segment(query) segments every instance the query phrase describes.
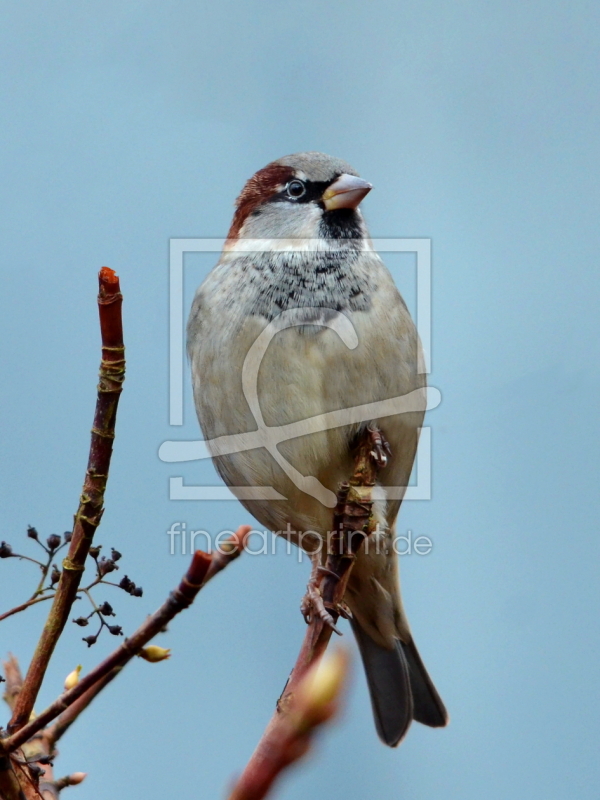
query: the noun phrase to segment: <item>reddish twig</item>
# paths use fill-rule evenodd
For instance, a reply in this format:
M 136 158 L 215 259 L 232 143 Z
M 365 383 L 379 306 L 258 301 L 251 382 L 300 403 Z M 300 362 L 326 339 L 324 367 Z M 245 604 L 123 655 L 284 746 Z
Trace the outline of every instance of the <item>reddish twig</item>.
M 53 743 L 57 742 L 70 726 L 101 691 L 118 675 L 120 668 L 114 668 L 87 690 L 59 716 L 54 725 L 47 729 L 45 734 Z M 242 540 L 250 530 L 250 526 L 242 526 L 234 537 L 221 543 L 220 549 L 212 555 L 203 584 L 204 585 L 224 568 L 235 558 L 239 555 Z M 203 561 L 202 557 L 206 554 L 201 554 L 199 558 Z
M 63 563 L 61 576 L 48 617 L 29 668 L 9 725 L 9 731 L 15 732 L 28 722 L 50 659 L 67 620 L 78 589 L 91 543 L 102 516 L 104 496 L 112 452 L 117 408 L 125 373 L 125 366 L 121 311 L 122 299 L 118 276 L 110 269 L 105 267 L 100 270 L 98 300 L 102 346 L 102 356 L 96 405 L 87 469 L 79 506 L 75 518 L 68 554 Z
M 0 746 L 7 752 L 12 752 L 21 746 L 72 705 L 100 681 L 104 681 L 110 673 L 120 671 L 131 659 L 179 613 L 191 605 L 201 588 L 213 577 L 239 556 L 252 526 L 241 526 L 235 534 L 219 546 L 221 551 L 212 557 L 200 550 L 195 553 L 188 571 L 177 588 L 154 614 L 147 618 L 134 634 L 89 673 L 81 679 L 77 685 L 64 693 L 34 719 L 4 740 L 0 740 Z M 81 704 L 80 711 L 87 705 Z
M 320 588 L 325 606 L 336 622 L 355 557 L 364 540 L 372 530 L 372 490 L 375 484 L 378 466 L 371 454 L 373 446 L 373 431 L 365 431 L 356 451 L 354 473 L 350 482 L 341 486 L 338 495 L 338 503 L 334 512 L 334 534 L 328 545 L 327 569 L 322 579 Z M 290 750 L 281 744 L 289 738 L 290 722 L 302 683 L 311 667 L 323 656 L 334 630 L 315 613 L 309 624 L 296 662 L 270 722 L 230 796 L 230 800 L 260 800 L 277 775 L 291 763 L 286 756 Z
M 340 650 L 332 656 L 325 656 L 308 671 L 300 682 L 287 714 L 280 719 L 277 736 L 272 739 L 268 758 L 262 760 L 259 768 L 250 771 L 246 770 L 229 795 L 229 800 L 262 800 L 269 792 L 272 786 L 283 770 L 304 756 L 309 749 L 316 730 L 331 718 L 337 711 L 339 693 L 347 671 L 348 655 L 346 651 Z
M 0 799 L 5 800 L 20 800 L 32 798 L 39 800 L 40 796 L 46 799 L 47 795 L 42 794 L 42 783 L 38 794 L 35 786 L 36 782 L 27 761 L 40 756 L 48 755 L 50 751 L 41 736 L 29 744 L 18 753 L 18 758 L 11 758 L 0 744 Z M 3 698 L 12 710 L 22 687 L 23 679 L 17 659 L 11 654 L 8 659 L 3 665 L 6 678 L 6 689 Z M 51 768 L 48 764 L 40 768 L 40 774 L 51 779 L 53 774 Z
M 120 672 L 120 668 L 114 668 L 94 684 L 76 700 L 61 714 L 53 725 L 46 729 L 44 735 L 48 740 L 52 748 L 84 710 L 89 706 L 94 699 Z

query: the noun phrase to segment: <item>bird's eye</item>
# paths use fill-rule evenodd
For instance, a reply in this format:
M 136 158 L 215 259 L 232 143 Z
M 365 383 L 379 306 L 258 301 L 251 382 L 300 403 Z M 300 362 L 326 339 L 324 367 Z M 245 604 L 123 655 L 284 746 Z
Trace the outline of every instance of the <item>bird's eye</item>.
M 303 196 L 306 192 L 306 188 L 303 182 L 297 180 L 293 180 L 288 183 L 287 188 L 287 192 L 288 196 L 294 199 L 297 199 Z

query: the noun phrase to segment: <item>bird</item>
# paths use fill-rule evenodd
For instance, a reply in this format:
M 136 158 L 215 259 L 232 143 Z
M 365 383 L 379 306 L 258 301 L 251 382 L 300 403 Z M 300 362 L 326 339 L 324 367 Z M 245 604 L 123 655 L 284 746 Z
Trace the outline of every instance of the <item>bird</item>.
M 448 721 L 447 712 L 415 646 L 401 598 L 398 559 L 392 544 L 403 491 L 387 498 L 385 486 L 407 487 L 415 456 L 424 413 L 424 402 L 408 412 L 315 430 L 302 424 L 321 415 L 408 395 L 426 386 L 420 341 L 410 313 L 387 268 L 375 250 L 359 205 L 373 187 L 344 160 L 315 151 L 285 156 L 258 170 L 245 184 L 236 201 L 234 215 L 219 261 L 195 292 L 187 328 L 187 345 L 197 417 L 218 473 L 229 487 L 260 487 L 255 491 L 237 492 L 243 505 L 267 529 L 287 536 L 313 556 L 313 569 L 303 613 L 323 613 L 313 579 L 321 558 L 319 551 L 331 526 L 336 489 L 353 474 L 352 444 L 364 429 L 379 431 L 385 444 L 373 510 L 377 528 L 355 560 L 344 598 L 366 674 L 377 733 L 384 743 L 394 748 L 403 739 L 413 719 L 430 727 L 444 727 Z M 257 418 L 269 445 L 231 452 L 217 446 L 220 439 L 257 430 Z M 292 425 L 296 435 L 269 443 L 273 431 L 287 430 Z M 277 499 L 260 492 L 269 486 Z

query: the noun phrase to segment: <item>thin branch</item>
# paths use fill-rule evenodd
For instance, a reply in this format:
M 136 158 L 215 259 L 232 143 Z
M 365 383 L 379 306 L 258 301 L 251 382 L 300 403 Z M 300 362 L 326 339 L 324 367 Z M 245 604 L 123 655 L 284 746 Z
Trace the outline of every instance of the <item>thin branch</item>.
M 325 656 L 310 669 L 299 684 L 288 713 L 281 719 L 277 738 L 272 741 L 269 758 L 262 761 L 259 768 L 245 773 L 232 790 L 228 800 L 262 800 L 269 792 L 274 783 L 284 770 L 304 756 L 309 749 L 315 732 L 337 712 L 339 694 L 347 672 L 348 662 L 348 652 L 339 650 L 331 656 Z
M 236 533 L 220 545 L 220 551 L 211 556 L 201 551 L 196 551 L 186 574 L 177 588 L 154 614 L 147 618 L 134 634 L 89 673 L 81 679 L 77 685 L 63 694 L 33 720 L 5 739 L 0 741 L 0 746 L 7 752 L 13 752 L 60 714 L 71 706 L 99 681 L 103 681 L 109 673 L 118 672 L 156 635 L 179 613 L 191 605 L 201 588 L 240 554 L 252 526 L 239 527 Z
M 0 752 L 5 754 L 4 766 L 6 767 L 4 775 L 0 774 L 0 799 L 7 800 L 56 800 L 58 793 L 54 786 L 53 770 L 50 758 L 54 753 L 54 746 L 44 731 L 11 757 L 0 745 Z M 4 698 L 11 709 L 21 689 L 23 680 L 17 659 L 11 654 L 3 666 L 7 677 L 7 687 Z
M 356 450 L 354 473 L 349 483 L 342 484 L 338 493 L 338 503 L 334 511 L 334 535 L 329 543 L 327 561 L 320 588 L 325 606 L 336 623 L 352 567 L 358 551 L 373 528 L 372 515 L 372 491 L 376 480 L 378 464 L 372 456 L 373 432 L 366 430 Z M 277 703 L 276 710 L 253 754 L 230 795 L 230 800 L 260 800 L 276 776 L 288 766 L 281 743 L 289 734 L 289 721 L 302 683 L 311 667 L 323 656 L 334 630 L 316 614 L 312 615 L 297 660 L 282 694 Z M 267 784 L 264 776 L 270 776 Z
M 66 542 L 61 543 L 55 550 L 50 550 L 43 545 L 37 538 L 35 540 L 43 550 L 47 553 L 48 557 L 46 564 L 41 564 L 42 572 L 42 576 L 38 585 L 35 591 L 31 597 L 32 600 L 40 594 L 44 590 L 43 587 L 51 567 L 57 554 L 65 547 Z
M 11 758 L 0 742 L 0 799 L 5 800 L 21 800 L 32 797 L 39 799 L 40 795 L 34 792 L 32 777 L 25 762 L 24 753 L 20 752 L 18 758 Z M 8 660 L 3 663 L 4 670 L 6 677 L 6 688 L 3 698 L 12 710 L 22 687 L 23 679 L 19 664 L 16 658 L 10 653 Z M 38 740 L 35 747 L 44 753 L 44 743 Z M 48 768 L 48 767 L 44 767 L 44 774 Z
M 61 714 L 53 725 L 46 729 L 44 735 L 48 740 L 53 748 L 55 744 L 64 734 L 81 713 L 89 706 L 94 699 L 120 672 L 120 668 L 115 668 L 99 680 L 86 691 Z
M 96 530 L 102 517 L 104 496 L 112 452 L 117 409 L 125 373 L 125 364 L 121 313 L 122 299 L 118 276 L 110 269 L 105 267 L 100 270 L 98 303 L 102 344 L 102 356 L 97 398 L 86 475 L 67 556 L 63 562 L 61 576 L 50 612 L 30 665 L 9 725 L 9 731 L 16 731 L 28 722 L 53 651 L 67 621 L 85 568 L 85 561 Z
M 25 560 L 35 564 L 43 570 L 45 565 L 41 562 L 31 557 L 22 554 L 14 553 L 10 556 L 13 558 L 16 558 L 20 560 Z
M 55 595 L 47 595 L 45 596 L 32 598 L 20 605 L 13 608 L 8 611 L 3 613 L 0 617 L 0 622 L 7 618 L 26 609 L 31 606 L 40 602 L 52 599 Z

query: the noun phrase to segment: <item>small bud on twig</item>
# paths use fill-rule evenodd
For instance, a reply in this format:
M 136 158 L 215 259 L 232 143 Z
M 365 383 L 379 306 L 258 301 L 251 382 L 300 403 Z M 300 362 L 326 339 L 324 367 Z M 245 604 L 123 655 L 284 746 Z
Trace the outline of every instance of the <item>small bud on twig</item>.
M 96 635 L 91 635 L 87 637 L 82 638 L 83 641 L 90 647 L 94 644 L 96 643 L 98 637 L 97 633 Z
M 118 625 L 107 625 L 109 632 L 113 635 L 123 635 L 122 627 Z
M 323 656 L 309 668 L 299 680 L 295 691 L 290 698 L 289 709 L 276 712 L 276 721 L 268 731 L 271 735 L 268 741 L 268 747 L 260 750 L 241 775 L 229 796 L 229 800 L 258 800 L 266 797 L 275 780 L 291 764 L 304 756 L 310 747 L 315 731 L 336 713 L 338 706 L 338 699 L 347 670 L 349 654 L 341 649 L 330 656 Z M 264 736 L 258 747 L 266 740 Z
M 89 619 L 85 617 L 80 617 L 72 620 L 74 623 L 78 625 L 83 627 L 88 625 L 89 623 Z
M 115 614 L 112 607 L 109 603 L 105 601 L 100 605 L 98 609 L 101 615 L 108 616 L 115 616 Z
M 79 681 L 79 676 L 82 669 L 82 665 L 78 665 L 66 678 L 64 683 L 64 687 L 67 691 L 77 685 Z
M 111 550 L 111 559 L 116 562 L 117 561 L 122 557 L 122 554 L 118 551 L 113 548 Z
M 154 645 L 150 645 L 143 648 L 138 652 L 138 656 L 152 663 L 156 663 L 170 658 L 171 650 L 169 649 Z
M 27 536 L 32 539 L 37 540 L 38 540 L 38 534 L 37 530 L 33 527 L 28 525 L 27 530 Z
M 333 702 L 338 696 L 348 668 L 348 655 L 345 651 L 340 649 L 329 655 L 324 655 L 309 671 L 297 689 L 296 707 L 302 728 L 307 723 L 312 726 L 315 722 L 327 719 L 334 713 Z
M 87 773 L 81 772 L 76 772 L 62 778 L 61 778 L 54 783 L 54 787 L 58 793 L 64 788 L 68 786 L 78 785 L 83 782 L 87 775 Z
M 61 537 L 56 534 L 51 534 L 46 541 L 48 547 L 50 551 L 54 551 L 60 546 L 61 542 Z

